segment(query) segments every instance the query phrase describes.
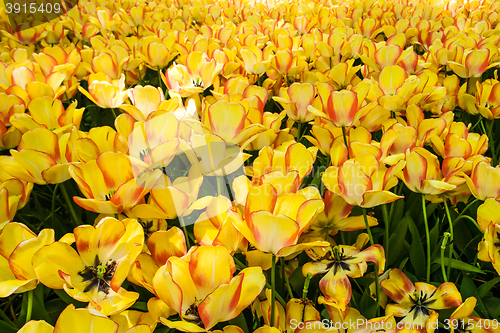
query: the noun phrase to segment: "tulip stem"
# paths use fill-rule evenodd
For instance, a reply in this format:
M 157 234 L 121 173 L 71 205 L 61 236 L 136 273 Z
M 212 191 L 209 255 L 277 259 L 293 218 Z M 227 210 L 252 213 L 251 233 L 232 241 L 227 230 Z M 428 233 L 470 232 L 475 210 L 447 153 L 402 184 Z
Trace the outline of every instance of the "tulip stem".
M 385 237 L 384 248 L 386 255 L 386 259 L 388 262 L 389 248 L 389 244 L 390 226 L 390 222 L 388 214 L 387 205 L 388 204 L 385 204 L 381 205 L 384 221 L 385 233 Z
M 311 273 L 307 273 L 306 278 L 304 284 L 302 297 L 303 299 L 307 299 L 307 297 L 310 281 L 312 277 L 312 275 Z
M 27 312 L 26 317 L 26 322 L 30 321 L 31 320 L 33 305 L 33 290 L 29 290 L 27 294 L 28 300 Z
M 178 216 L 179 221 L 181 226 L 183 229 L 185 236 L 187 249 L 189 249 L 191 247 L 190 244 L 189 237 L 186 226 L 184 220 L 183 216 Z
M 57 190 L 59 186 L 59 183 L 55 185 L 52 197 L 51 209 L 52 219 L 53 227 L 55 227 L 55 208 L 56 196 Z
M 233 257 L 233 261 L 234 259 L 235 264 L 238 268 L 238 269 L 242 270 L 246 268 L 248 267 L 234 256 Z M 286 303 L 282 297 L 277 293 L 275 295 L 277 301 L 284 307 L 286 307 Z M 266 283 L 266 288 L 271 289 L 272 289 L 271 285 L 267 282 Z
M 425 194 L 421 195 L 422 206 L 424 221 L 426 236 L 426 243 L 427 257 L 427 261 L 426 266 L 427 264 L 426 273 L 426 282 L 428 283 L 430 280 L 430 269 L 431 263 L 430 258 L 431 254 L 430 245 L 430 236 L 428 222 L 427 218 L 426 209 Z
M 488 139 L 489 139 L 488 143 L 490 144 L 492 156 L 492 163 L 491 161 L 492 166 L 496 166 L 497 162 L 496 151 L 494 145 L 493 134 L 493 130 L 495 119 L 492 119 L 490 124 L 489 129 Z
M 375 265 L 374 273 L 375 277 L 376 297 L 376 316 L 378 317 L 380 314 L 380 308 L 379 287 L 378 270 L 378 266 L 376 263 Z M 369 237 L 371 246 L 375 245 L 374 241 L 368 221 L 367 215 L 365 207 L 362 207 L 364 221 Z
M 61 191 L 68 207 L 74 223 L 77 228 L 80 224 L 80 222 L 77 216 L 71 201 L 68 194 L 64 183 L 60 183 L 61 185 Z
M 453 250 L 453 242 L 454 238 L 453 227 L 453 223 L 450 214 L 445 195 L 443 194 L 442 196 L 446 213 L 447 218 L 449 223 L 449 227 L 450 231 L 449 230 L 450 238 L 450 248 L 448 257 L 448 261 L 447 276 L 450 276 L 451 267 L 451 263 Z
M 475 199 L 466 206 L 453 222 L 454 225 L 455 223 L 460 217 L 464 215 L 467 210 L 475 203 L 480 199 Z
M 444 233 L 444 237 L 442 241 L 441 250 L 441 268 L 444 281 L 444 282 L 448 282 L 448 280 L 445 268 L 444 267 L 444 254 L 448 240 L 449 236 L 450 238 L 450 233 L 446 232 Z M 451 250 L 450 251 L 451 253 Z
M 270 326 L 273 327 L 275 326 L 274 320 L 275 316 L 275 280 L 276 260 L 276 255 L 272 254 L 271 278 L 271 311 Z
M 347 158 L 350 159 L 349 148 L 348 142 L 347 139 L 345 127 L 342 127 L 342 132 L 344 141 L 347 151 Z
M 298 121 L 297 129 L 298 133 L 297 134 L 297 142 L 301 142 L 300 141 L 302 137 L 302 133 L 303 123 L 299 122 Z
M 293 293 L 290 285 L 288 276 L 286 273 L 285 261 L 284 257 L 280 257 L 280 263 L 282 267 L 282 269 L 283 277 L 284 277 L 287 288 L 288 293 L 291 300 L 293 297 Z

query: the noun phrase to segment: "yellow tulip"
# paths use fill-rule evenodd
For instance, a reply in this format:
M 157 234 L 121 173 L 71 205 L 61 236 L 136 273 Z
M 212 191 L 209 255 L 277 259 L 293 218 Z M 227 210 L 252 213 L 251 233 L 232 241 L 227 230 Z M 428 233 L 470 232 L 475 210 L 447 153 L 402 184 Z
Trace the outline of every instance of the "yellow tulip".
M 118 108 L 125 102 L 128 97 L 127 92 L 125 89 L 125 77 L 123 74 L 119 80 L 112 80 L 110 77 L 103 73 L 96 74 L 90 74 L 88 81 L 88 91 L 78 86 L 79 91 L 101 108 Z
M 227 321 L 236 317 L 253 302 L 265 285 L 265 278 L 260 267 L 252 267 L 244 269 L 237 275 L 233 277 L 235 270 L 234 262 L 228 250 L 221 246 L 200 246 L 191 248 L 190 254 L 180 258 L 171 256 L 165 265 L 160 268 L 153 278 L 153 283 L 156 293 L 166 304 L 180 315 L 182 321 L 171 321 L 165 318 L 159 318 L 168 327 L 190 332 L 202 332 L 209 330 L 219 322 Z M 214 259 L 219 264 L 213 265 Z
M 100 213 L 111 214 L 115 214 L 130 210 L 138 204 L 150 190 L 155 181 L 160 177 L 160 171 L 150 174 L 144 174 L 139 178 L 134 178 L 131 162 L 127 156 L 122 153 L 114 152 L 104 152 L 95 160 L 91 160 L 85 163 L 77 164 L 73 163 L 69 168 L 69 174 L 76 182 L 85 197 L 86 198 L 76 197 L 73 198 L 76 203 L 85 209 Z
M 404 161 L 400 161 L 388 168 L 377 160 L 376 157 L 370 154 L 366 154 L 346 161 L 341 166 L 332 166 L 327 169 L 322 177 L 323 182 L 328 189 L 341 197 L 349 204 L 368 208 L 387 203 L 392 202 L 402 197 L 388 191 L 397 184 L 397 180 L 394 176 L 404 168 Z
M 131 266 L 143 248 L 144 238 L 143 230 L 137 220 L 127 219 L 120 221 L 113 218 L 104 218 L 95 227 L 88 225 L 80 226 L 74 229 L 74 238 L 77 251 L 67 243 L 59 241 L 44 247 L 35 253 L 33 260 L 34 269 L 41 282 L 50 288 L 57 289 L 64 289 L 71 297 L 83 302 L 90 302 L 89 306 L 96 309 L 105 315 L 109 315 L 123 311 L 134 303 L 140 295 L 121 288 L 121 285 L 128 275 Z
M 17 210 L 23 208 L 28 202 L 33 187 L 33 183 L 28 182 L 13 178 L 0 167 L 0 231 L 8 222 L 13 220 Z
M 0 297 L 7 297 L 14 293 L 21 293 L 35 289 L 39 281 L 32 260 L 34 254 L 38 250 L 47 245 L 54 243 L 54 230 L 50 229 L 43 229 L 38 236 L 31 231 L 28 227 L 23 224 L 14 222 L 6 223 L 4 228 L 0 230 L 0 266 L 1 270 L 0 281 Z

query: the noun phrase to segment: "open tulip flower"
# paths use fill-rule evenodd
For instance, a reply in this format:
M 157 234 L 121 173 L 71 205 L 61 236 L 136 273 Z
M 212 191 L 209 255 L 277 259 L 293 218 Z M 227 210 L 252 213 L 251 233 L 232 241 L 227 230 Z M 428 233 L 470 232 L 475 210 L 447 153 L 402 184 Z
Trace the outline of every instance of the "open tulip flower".
M 480 159 L 474 160 L 470 176 L 463 173 L 462 174 L 472 194 L 477 198 L 481 200 L 485 200 L 488 198 L 496 198 L 500 196 L 500 188 L 494 184 L 498 183 L 494 180 L 500 178 L 500 166 L 494 167 L 489 163 L 485 161 Z
M 106 315 L 117 313 L 124 310 L 133 304 L 139 295 L 121 288 L 122 283 L 126 278 L 133 263 L 142 250 L 144 241 L 144 234 L 141 226 L 135 219 L 127 219 L 120 221 L 113 218 L 103 218 L 96 227 L 90 225 L 80 226 L 74 229 L 74 238 L 77 251 L 70 244 L 59 241 L 40 249 L 33 258 L 34 269 L 43 284 L 53 289 L 64 289 L 71 297 L 83 302 L 90 302 L 89 306 L 96 309 Z
M 456 186 L 446 182 L 443 179 L 438 159 L 436 156 L 425 149 L 420 147 L 406 150 L 406 165 L 403 170 L 399 171 L 398 176 L 406 185 L 410 189 L 415 192 L 430 195 L 440 194 L 452 190 L 456 188 Z
M 94 332 L 97 327 L 99 333 L 115 333 L 119 332 L 134 333 L 151 333 L 151 329 L 146 324 L 139 324 L 128 329 L 124 325 L 120 325 L 98 311 L 91 309 L 76 309 L 74 305 L 70 304 L 61 313 L 56 323 L 55 327 L 42 320 L 38 321 L 32 320 L 26 323 L 18 332 L 21 333 L 29 333 L 33 332 L 44 333 L 62 333 L 70 330 L 76 333 L 81 333 Z
M 496 223 L 492 221 L 486 228 L 484 232 L 483 240 L 479 243 L 478 248 L 478 259 L 487 262 L 491 262 L 496 271 L 500 274 L 500 255 L 499 251 L 500 245 L 500 223 Z
M 186 58 L 186 66 L 179 64 L 175 65 L 171 68 L 167 69 L 166 74 L 162 78 L 168 88 L 179 93 L 181 97 L 188 97 L 193 95 L 202 93 L 207 88 L 213 84 L 215 79 L 222 69 L 222 65 L 213 59 L 211 59 L 205 54 L 199 51 L 193 51 Z
M 297 253 L 314 246 L 329 246 L 326 242 L 319 241 L 308 243 L 299 243 L 299 237 L 310 225 L 318 213 L 325 207 L 316 188 L 311 187 L 298 191 L 285 186 L 280 190 L 280 186 L 276 187 L 269 183 L 265 183 L 260 186 L 252 186 L 248 191 L 245 207 L 245 218 L 235 219 L 232 224 L 242 233 L 244 237 L 260 251 L 269 253 L 279 256 L 286 256 Z M 280 175 L 285 179 L 290 177 Z
M 128 91 L 128 95 L 132 101 L 132 105 L 124 104 L 119 107 L 128 113 L 133 116 L 135 120 L 140 121 L 145 121 L 148 116 L 153 112 L 157 110 L 165 99 L 163 91 L 159 88 L 151 86 L 144 86 L 138 85 Z
M 499 333 L 500 239 L 500 0 L 75 0 L 31 6 L 0 0 L 0 333 L 92 333 L 148 333 L 170 331 L 229 333 L 432 333 L 445 328 L 453 332 Z M 59 14 L 53 21 L 42 24 L 33 10 Z
M 150 253 L 143 252 L 139 254 L 135 262 L 132 266 L 128 278 L 131 282 L 144 287 L 152 293 L 154 293 L 153 282 L 153 278 L 155 274 L 161 266 L 165 265 L 168 259 L 173 256 L 178 257 L 184 256 L 187 252 L 185 236 L 181 229 L 175 226 L 167 230 L 160 230 L 153 233 L 147 240 L 147 248 Z
M 41 248 L 54 242 L 54 229 L 43 229 L 38 236 L 22 223 L 10 222 L 4 228 L 0 230 L 0 297 L 6 297 L 14 293 L 21 293 L 35 289 L 39 281 L 32 262 L 32 258 L 36 251 Z
M 326 98 L 327 103 L 323 105 L 323 110 L 321 111 L 312 104 L 307 109 L 316 116 L 324 118 L 336 127 L 348 127 L 352 126 L 363 116 L 375 107 L 374 103 L 365 104 L 365 99 L 369 90 L 369 85 L 360 82 L 357 87 L 357 91 L 349 90 L 333 91 L 328 95 L 327 89 L 323 94 L 320 90 L 320 97 L 318 101 L 322 99 L 322 104 Z
M 405 324 L 401 326 L 406 328 L 398 331 L 413 332 L 433 332 L 438 316 L 437 310 L 446 309 L 462 305 L 462 298 L 455 285 L 451 282 L 446 282 L 437 287 L 426 283 L 418 282 L 414 285 L 401 270 L 395 268 L 390 271 L 388 279 L 382 281 L 381 285 L 388 297 L 397 303 L 386 304 L 386 314 L 391 314 L 397 317 L 405 317 L 400 321 Z
M 28 202 L 33 187 L 33 183 L 20 180 L 11 176 L 0 167 L 0 231 L 8 222 L 13 220 L 18 209 L 22 209 Z
M 103 152 L 96 160 L 92 160 L 78 165 L 72 164 L 69 168 L 69 172 L 86 198 L 74 197 L 75 202 L 82 207 L 89 210 L 100 213 L 113 214 L 119 213 L 131 209 L 141 201 L 150 190 L 152 186 L 160 176 L 161 172 L 159 170 L 151 174 L 144 173 L 142 177 L 137 179 L 134 176 L 131 163 L 128 157 L 122 153 L 108 152 Z
M 486 48 L 481 50 L 466 50 L 461 59 L 454 59 L 461 62 L 453 61 L 448 61 L 447 64 L 457 75 L 463 78 L 475 78 L 481 76 L 488 68 L 498 65 L 495 63 L 490 64 L 491 58 L 493 55 L 490 50 Z
M 332 236 L 338 233 L 338 231 L 348 231 L 364 229 L 367 227 L 366 226 L 362 215 L 358 216 L 349 216 L 354 206 L 349 204 L 340 196 L 328 190 L 326 190 L 324 197 L 325 209 L 319 213 L 311 225 L 312 231 L 319 230 L 327 232 Z M 370 227 L 377 225 L 377 220 L 371 216 L 367 216 L 368 222 Z
M 85 108 L 77 108 L 77 101 L 73 102 L 65 109 L 61 101 L 48 96 L 33 99 L 28 106 L 29 114 L 23 113 L 14 115 L 11 119 L 13 125 L 23 133 L 39 128 L 45 128 L 51 130 L 59 136 L 64 133 L 69 133 L 73 127 L 79 128 L 83 114 Z
M 345 161 L 340 167 L 336 166 L 332 166 L 327 169 L 322 177 L 323 182 L 328 189 L 334 193 L 340 196 L 349 204 L 369 208 L 382 204 L 392 202 L 402 197 L 388 191 L 397 184 L 396 174 L 402 170 L 404 166 L 404 161 L 400 161 L 388 168 L 376 160 L 375 156 L 366 153 L 366 155 Z
M 64 137 L 59 138 L 55 133 L 48 129 L 42 127 L 33 130 L 24 134 L 19 143 L 17 150 L 11 150 L 11 156 L 0 156 L 0 165 L 6 172 L 19 179 L 39 184 L 52 184 L 64 182 L 70 178 L 69 170 L 70 162 L 74 162 L 78 165 L 78 161 L 68 161 L 63 153 L 66 148 L 66 140 L 69 134 Z
M 305 277 L 309 272 L 312 276 L 322 273 L 327 273 L 321 280 L 319 284 L 321 291 L 325 298 L 325 302 L 330 305 L 336 307 L 341 311 L 345 310 L 351 299 L 351 284 L 348 277 L 355 278 L 363 276 L 367 269 L 367 262 L 372 262 L 376 264 L 378 268 L 378 274 L 384 273 L 385 265 L 385 254 L 382 246 L 375 244 L 362 251 L 358 248 L 354 246 L 340 245 L 333 248 L 330 247 L 314 251 L 307 251 L 308 255 L 316 261 L 307 263 L 303 267 L 302 272 Z
M 500 332 L 500 326 L 494 320 L 488 319 L 483 319 L 472 315 L 477 302 L 477 299 L 474 297 L 469 297 L 451 314 L 448 323 L 451 333 L 470 330 L 479 333 L 496 333 Z
M 243 251 L 247 249 L 248 241 L 243 236 L 235 227 L 233 223 L 234 219 L 242 219 L 237 209 L 230 209 L 233 207 L 231 201 L 225 196 L 220 195 L 214 198 L 207 206 L 206 211 L 201 214 L 194 225 L 194 235 L 200 245 L 221 245 L 226 247 L 232 253 L 236 251 Z
M 118 108 L 123 104 L 128 97 L 127 92 L 125 89 L 125 77 L 123 74 L 119 80 L 113 80 L 107 75 L 101 72 L 90 75 L 88 81 L 88 91 L 78 86 L 79 91 L 83 94 L 98 106 L 102 108 Z
M 154 276 L 153 283 L 157 296 L 180 315 L 182 321 L 171 321 L 164 318 L 160 318 L 163 323 L 172 328 L 187 332 L 204 332 L 209 330 L 219 322 L 227 321 L 239 315 L 243 309 L 250 305 L 260 293 L 265 284 L 265 278 L 260 267 L 252 267 L 244 269 L 237 275 L 233 277 L 235 270 L 234 262 L 228 250 L 222 246 L 194 246 L 188 254 L 182 257 L 170 257 Z

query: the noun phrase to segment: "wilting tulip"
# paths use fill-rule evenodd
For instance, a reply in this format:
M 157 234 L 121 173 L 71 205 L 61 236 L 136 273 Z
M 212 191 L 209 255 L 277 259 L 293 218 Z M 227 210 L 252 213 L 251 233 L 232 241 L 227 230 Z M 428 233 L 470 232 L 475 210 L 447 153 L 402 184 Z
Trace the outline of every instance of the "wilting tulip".
M 164 318 L 159 319 L 168 327 L 190 332 L 201 332 L 209 330 L 219 322 L 227 321 L 236 317 L 247 307 L 251 304 L 261 291 L 265 284 L 265 278 L 260 267 L 252 267 L 244 269 L 237 275 L 233 277 L 235 270 L 234 262 L 228 250 L 221 246 L 201 246 L 191 248 L 189 254 L 181 258 L 175 257 L 170 257 L 165 265 L 160 268 L 153 278 L 153 283 L 156 293 L 166 304 L 180 315 L 182 321 L 171 321 Z M 217 265 L 212 264 L 216 261 Z
M 99 73 L 95 74 L 90 74 L 88 81 L 88 91 L 78 86 L 79 91 L 101 108 L 118 108 L 124 103 L 127 98 L 127 90 L 125 90 L 125 77 L 123 74 L 119 80 L 112 80 L 110 77 L 103 73 Z
M 0 268 L 2 273 L 0 277 L 0 297 L 7 297 L 14 293 L 21 293 L 35 289 L 39 281 L 32 262 L 32 258 L 36 251 L 41 248 L 54 242 L 54 229 L 43 229 L 38 236 L 31 231 L 28 227 L 21 223 L 9 222 L 4 228 L 0 230 Z
M 89 306 L 96 309 L 106 315 L 110 315 L 124 310 L 133 304 L 139 295 L 121 288 L 121 285 L 128 275 L 131 266 L 143 248 L 144 238 L 143 230 L 137 220 L 127 219 L 120 221 L 113 218 L 103 218 L 96 227 L 88 225 L 80 226 L 74 229 L 74 238 L 77 251 L 67 243 L 59 241 L 44 247 L 37 252 L 33 258 L 33 264 L 37 275 L 42 283 L 50 288 L 57 289 L 64 289 L 72 297 L 79 301 L 90 302 Z
M 409 332 L 419 332 L 423 330 L 433 331 L 432 327 L 438 318 L 438 313 L 434 310 L 440 310 L 458 306 L 462 304 L 462 298 L 454 283 L 450 282 L 443 283 L 437 288 L 433 285 L 420 282 L 412 283 L 401 270 L 395 268 L 390 271 L 388 279 L 382 281 L 381 285 L 385 292 L 395 303 L 391 303 L 387 305 L 385 310 L 386 314 L 392 314 L 397 317 L 405 317 L 399 322 L 410 327 Z M 417 324 L 424 328 L 419 329 Z
M 373 155 L 368 154 L 345 161 L 340 167 L 334 166 L 329 167 L 325 172 L 322 177 L 323 182 L 328 189 L 341 197 L 349 204 L 368 208 L 383 204 L 392 202 L 402 197 L 388 191 L 398 183 L 394 176 L 404 168 L 404 161 L 400 161 L 389 168 L 377 161 Z
M 362 251 L 354 246 L 340 245 L 332 249 L 331 247 L 317 252 L 312 250 L 306 253 L 316 261 L 307 263 L 303 266 L 302 270 L 304 277 L 309 273 L 313 275 L 324 273 L 328 273 L 319 281 L 319 286 L 325 298 L 325 302 L 336 307 L 341 311 L 345 310 L 351 298 L 351 285 L 348 276 L 352 278 L 357 278 L 363 276 L 367 269 L 367 262 L 372 262 L 376 264 L 378 268 L 377 274 L 383 273 L 385 266 L 385 255 L 383 247 L 379 244 L 375 244 Z M 320 257 L 318 253 L 325 254 Z

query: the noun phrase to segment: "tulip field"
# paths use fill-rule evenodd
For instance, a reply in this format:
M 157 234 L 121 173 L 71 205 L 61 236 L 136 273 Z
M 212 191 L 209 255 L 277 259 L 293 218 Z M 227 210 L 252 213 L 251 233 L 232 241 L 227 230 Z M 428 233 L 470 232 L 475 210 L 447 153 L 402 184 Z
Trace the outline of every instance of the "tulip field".
M 0 333 L 151 333 L 198 332 L 241 333 L 500 332 L 500 44 L 500 0 L 85 0 L 23 4 L 0 0 Z

